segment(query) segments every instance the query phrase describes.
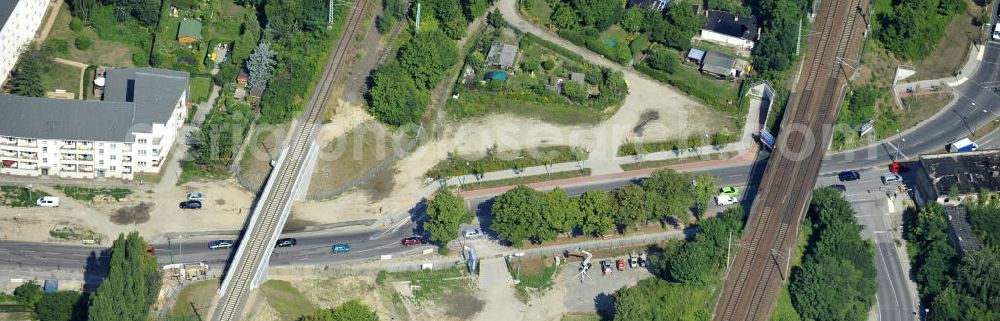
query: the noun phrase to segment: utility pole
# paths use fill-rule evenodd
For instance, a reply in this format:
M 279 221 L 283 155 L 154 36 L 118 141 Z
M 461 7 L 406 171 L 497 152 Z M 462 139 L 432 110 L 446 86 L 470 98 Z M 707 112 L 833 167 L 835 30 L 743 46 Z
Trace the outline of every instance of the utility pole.
M 415 33 L 419 32 L 421 21 L 421 3 L 418 2 L 417 5 L 415 21 Z

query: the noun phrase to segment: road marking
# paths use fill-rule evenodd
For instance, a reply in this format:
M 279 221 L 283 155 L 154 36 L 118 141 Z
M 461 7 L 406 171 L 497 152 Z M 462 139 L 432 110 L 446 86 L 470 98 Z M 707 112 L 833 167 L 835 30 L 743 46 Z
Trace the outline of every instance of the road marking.
M 895 287 L 893 284 L 891 276 L 889 274 L 889 270 L 884 258 L 885 254 L 880 247 L 879 251 L 882 255 L 877 256 L 880 260 L 886 272 L 886 279 L 889 283 L 890 289 L 892 293 L 892 296 L 898 308 L 899 305 L 898 297 L 896 295 Z M 876 242 L 877 240 L 877 234 L 876 235 Z

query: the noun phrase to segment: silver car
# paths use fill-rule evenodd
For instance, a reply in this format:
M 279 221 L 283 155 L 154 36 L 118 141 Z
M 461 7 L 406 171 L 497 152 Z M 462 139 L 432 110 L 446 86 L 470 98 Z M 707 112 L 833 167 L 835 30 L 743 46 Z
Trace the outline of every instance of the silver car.
M 474 228 L 472 229 L 467 229 L 463 232 L 463 236 L 468 239 L 478 238 L 482 236 L 483 236 L 483 232 L 479 229 Z
M 209 249 L 213 250 L 218 249 L 225 249 L 232 248 L 234 244 L 234 241 L 230 240 L 217 240 L 215 241 L 209 242 L 208 245 Z
M 192 192 L 187 195 L 187 200 L 192 201 L 192 200 L 203 201 L 207 199 L 207 196 L 204 194 L 196 192 Z

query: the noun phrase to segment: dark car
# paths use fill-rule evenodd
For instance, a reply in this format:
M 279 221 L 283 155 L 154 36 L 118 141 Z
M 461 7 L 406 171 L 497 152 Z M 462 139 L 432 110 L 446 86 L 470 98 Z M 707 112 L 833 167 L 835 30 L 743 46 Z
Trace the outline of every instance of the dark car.
M 182 209 L 198 209 L 202 208 L 202 203 L 199 201 L 195 200 L 192 200 L 188 201 L 180 202 L 179 207 Z
M 839 172 L 838 177 L 840 181 L 852 181 L 857 180 L 861 178 L 860 174 L 856 171 L 845 171 L 840 173 Z
M 297 245 L 297 240 L 294 238 L 282 238 L 278 240 L 277 241 L 275 247 L 292 247 L 296 245 Z
M 410 237 L 402 240 L 402 245 L 406 246 L 419 245 L 426 243 L 422 237 Z
M 839 184 L 833 184 L 835 185 L 830 185 L 830 188 L 832 188 L 841 192 L 841 193 L 845 193 L 847 189 L 845 185 Z

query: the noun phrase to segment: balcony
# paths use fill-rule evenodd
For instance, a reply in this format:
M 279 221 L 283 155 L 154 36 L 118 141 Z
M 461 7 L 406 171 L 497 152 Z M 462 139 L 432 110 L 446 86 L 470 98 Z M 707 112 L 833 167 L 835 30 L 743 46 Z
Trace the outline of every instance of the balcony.
M 94 171 L 94 167 L 91 165 L 83 165 L 79 166 L 79 171 L 82 172 L 92 172 Z
M 123 156 L 122 162 L 125 163 L 131 163 L 132 161 L 132 157 L 130 156 Z
M 60 171 L 65 172 L 76 172 L 78 168 L 77 165 L 71 164 L 62 164 L 60 168 Z
M 22 147 L 27 147 L 31 148 L 39 146 L 38 145 L 37 140 L 31 139 L 22 139 L 18 140 L 17 146 Z
M 3 160 L 1 161 L 0 162 L 0 168 L 17 168 L 18 166 L 18 162 L 13 160 Z
M 16 151 L 10 150 L 0 150 L 0 156 L 13 158 L 17 157 L 18 153 Z
M 0 139 L 0 145 L 11 146 L 17 146 L 17 139 L 9 138 L 2 138 L 4 139 Z
M 93 150 L 93 147 L 94 148 L 92 143 L 82 142 L 65 142 L 61 147 L 61 149 L 68 150 Z
M 37 153 L 33 152 L 21 152 L 19 158 L 21 159 L 32 160 L 36 160 L 39 158 L 38 157 Z
M 122 174 L 128 174 L 132 173 L 132 167 L 130 166 L 123 166 Z
M 24 170 L 33 170 L 38 169 L 37 163 L 21 162 L 18 168 Z
M 65 153 L 61 155 L 61 159 L 63 160 L 74 161 L 93 161 L 94 159 L 93 155 L 85 154 L 65 154 Z
M 73 150 L 77 149 L 78 144 L 75 142 L 65 142 L 61 147 L 61 149 L 68 149 Z

